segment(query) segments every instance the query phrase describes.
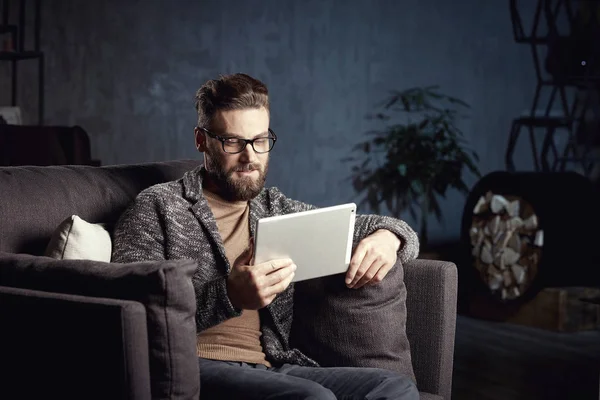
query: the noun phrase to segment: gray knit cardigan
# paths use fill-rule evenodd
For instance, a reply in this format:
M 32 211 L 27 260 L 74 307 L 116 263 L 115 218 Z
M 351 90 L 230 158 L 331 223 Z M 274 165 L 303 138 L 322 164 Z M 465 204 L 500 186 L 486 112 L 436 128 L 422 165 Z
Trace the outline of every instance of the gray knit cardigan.
M 215 219 L 202 192 L 203 167 L 201 166 L 184 174 L 181 179 L 152 186 L 141 192 L 120 218 L 115 228 L 112 261 L 117 262 L 132 262 L 150 260 L 195 259 L 198 264 L 193 280 L 197 302 L 196 322 L 197 331 L 201 331 L 233 317 L 239 316 L 242 311 L 232 305 L 227 295 L 226 280 L 231 267 L 226 257 L 224 248 Z M 286 363 L 316 367 L 317 363 L 289 345 L 289 336 L 292 323 L 293 305 L 293 283 L 284 292 L 280 293 L 270 305 L 260 310 L 263 349 L 268 360 L 274 365 Z M 354 246 L 365 237 L 379 229 L 387 229 L 399 236 L 403 242 L 397 256 L 403 262 L 416 258 L 419 250 L 418 235 L 404 222 L 390 217 L 370 215 L 358 215 L 355 223 Z M 253 238 L 256 223 L 260 218 L 309 210 L 316 207 L 286 198 L 277 188 L 263 189 L 259 195 L 250 201 L 250 231 Z

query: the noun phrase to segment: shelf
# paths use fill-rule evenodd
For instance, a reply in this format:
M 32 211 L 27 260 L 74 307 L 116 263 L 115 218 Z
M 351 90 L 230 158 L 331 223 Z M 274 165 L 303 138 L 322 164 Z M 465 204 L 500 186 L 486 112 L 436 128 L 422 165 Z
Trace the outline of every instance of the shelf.
M 532 35 L 526 36 L 528 35 L 515 35 L 515 42 L 519 43 L 523 43 L 537 45 L 545 45 L 553 43 L 560 43 L 561 41 L 572 40 L 573 38 L 568 35 L 563 35 L 557 34 L 554 36 L 546 35 L 540 36 Z
M 518 124 L 523 126 L 538 127 L 569 127 L 574 120 L 567 117 L 562 117 L 550 116 L 546 117 L 540 116 L 534 117 L 526 116 L 522 116 L 514 120 Z
M 14 61 L 30 59 L 35 59 L 43 57 L 43 53 L 38 51 L 11 52 L 6 51 L 0 51 L 0 61 Z
M 522 44 L 545 45 L 550 43 L 550 39 L 546 36 L 545 37 L 523 36 L 524 37 L 519 37 L 515 38 L 515 42 L 521 44 Z
M 38 125 L 44 125 L 44 85 L 45 53 L 41 51 L 40 43 L 41 7 L 42 0 L 0 0 L 0 15 L 2 16 L 0 24 L 0 57 L 0 64 L 7 61 L 11 63 L 10 74 L 10 105 L 19 106 L 20 102 L 18 96 L 20 92 L 19 87 L 20 70 L 17 66 L 17 61 L 28 60 L 37 61 L 37 71 Z M 27 31 L 32 31 L 32 40 L 27 40 Z M 24 76 L 25 81 L 32 77 Z M 31 43 L 30 47 L 25 45 Z
M 0 34 L 5 34 L 9 33 L 13 34 L 17 32 L 17 26 L 15 25 L 0 25 Z

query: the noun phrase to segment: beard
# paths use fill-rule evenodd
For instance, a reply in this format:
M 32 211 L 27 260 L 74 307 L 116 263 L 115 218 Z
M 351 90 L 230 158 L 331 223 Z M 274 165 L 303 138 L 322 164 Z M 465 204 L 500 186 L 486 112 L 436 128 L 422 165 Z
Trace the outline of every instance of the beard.
M 217 189 L 220 196 L 227 201 L 248 201 L 254 198 L 261 192 L 264 187 L 268 170 L 268 158 L 264 165 L 257 163 L 250 163 L 240 164 L 227 170 L 224 165 L 223 158 L 211 151 L 207 152 L 209 157 L 205 157 L 204 164 L 205 162 L 206 176 Z M 236 172 L 241 171 L 252 171 L 254 170 L 258 171 L 258 176 L 256 179 L 249 176 L 235 177 Z

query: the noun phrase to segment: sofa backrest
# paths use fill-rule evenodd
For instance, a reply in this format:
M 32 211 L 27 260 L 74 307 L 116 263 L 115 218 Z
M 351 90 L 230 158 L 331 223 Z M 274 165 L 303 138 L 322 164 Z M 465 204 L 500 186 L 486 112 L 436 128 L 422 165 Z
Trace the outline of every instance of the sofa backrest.
M 0 251 L 14 253 L 23 253 L 35 255 L 42 255 L 54 230 L 67 217 L 76 214 L 88 222 L 114 224 L 120 215 L 140 191 L 155 184 L 178 179 L 187 171 L 191 170 L 200 164 L 200 160 L 179 160 L 173 161 L 98 167 L 73 165 L 69 166 L 36 166 L 0 167 Z

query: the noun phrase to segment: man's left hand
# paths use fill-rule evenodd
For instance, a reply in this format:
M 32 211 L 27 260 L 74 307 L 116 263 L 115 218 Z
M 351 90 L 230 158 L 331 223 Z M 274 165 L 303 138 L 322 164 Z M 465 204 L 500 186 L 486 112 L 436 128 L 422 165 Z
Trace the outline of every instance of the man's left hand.
M 353 254 L 346 276 L 346 285 L 350 288 L 358 289 L 367 284 L 376 284 L 382 281 L 387 274 L 395 264 L 397 259 L 397 252 L 401 243 L 400 239 L 394 234 L 387 230 L 380 229 L 360 241 Z

